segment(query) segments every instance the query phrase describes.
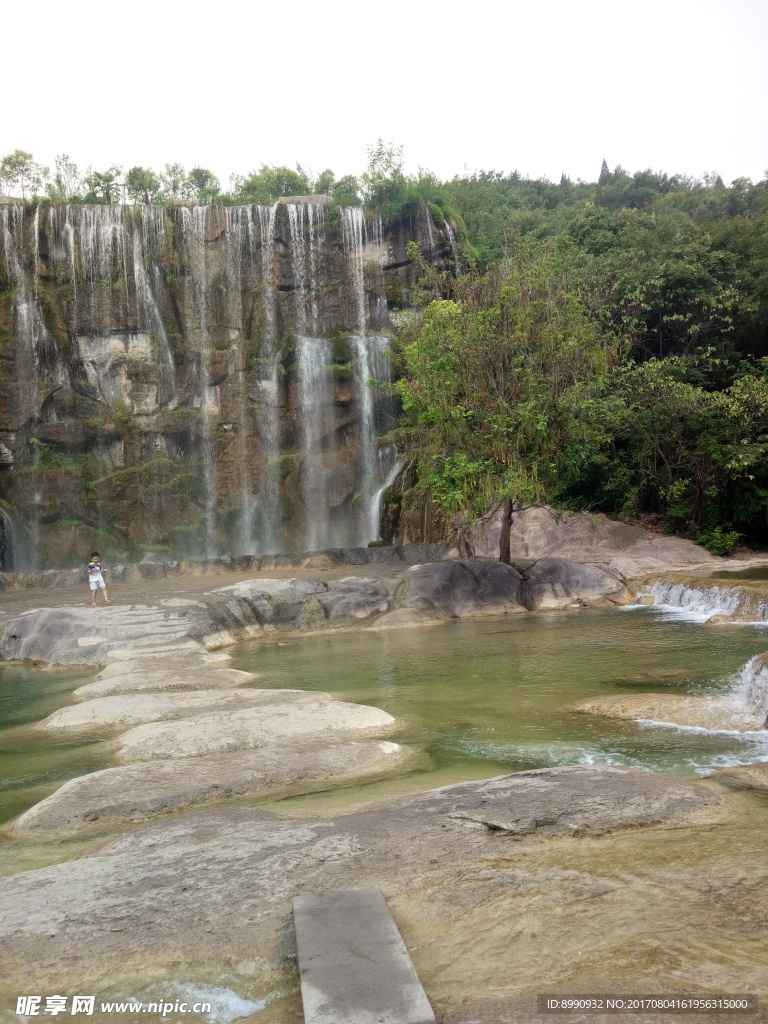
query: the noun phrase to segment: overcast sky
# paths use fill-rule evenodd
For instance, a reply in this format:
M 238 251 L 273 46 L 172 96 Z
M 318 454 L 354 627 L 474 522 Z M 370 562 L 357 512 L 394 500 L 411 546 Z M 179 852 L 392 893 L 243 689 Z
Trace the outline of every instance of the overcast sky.
M 64 151 L 82 165 L 162 166 L 173 161 L 213 168 L 225 185 L 231 172 L 245 173 L 265 162 L 355 174 L 365 169 L 367 144 L 378 137 L 404 144 L 407 168 L 425 167 L 444 177 L 479 168 L 596 180 L 603 157 L 632 171 L 646 167 L 696 175 L 716 169 L 726 181 L 741 176 L 761 179 L 768 164 L 768 1 L 760 0 L 467 0 L 463 3 L 422 0 L 354 0 L 183 3 L 164 0 L 134 0 L 130 3 L 40 0 L 35 5 L 9 0 L 3 13 L 1 155 L 20 147 L 47 164 Z

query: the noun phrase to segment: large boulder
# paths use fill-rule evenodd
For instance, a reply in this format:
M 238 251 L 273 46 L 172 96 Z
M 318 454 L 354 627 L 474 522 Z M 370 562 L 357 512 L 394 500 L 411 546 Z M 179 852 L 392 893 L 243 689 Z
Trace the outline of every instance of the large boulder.
M 105 820 L 138 821 L 202 801 L 246 794 L 272 795 L 305 792 L 349 782 L 353 779 L 387 774 L 413 766 L 418 757 L 413 750 L 385 740 L 368 740 L 334 744 L 272 745 L 258 750 L 135 764 L 106 769 L 68 781 L 51 795 L 25 812 L 12 826 L 12 834 L 55 831 L 74 831 Z
M 662 918 L 669 913 L 669 888 L 663 884 L 658 902 L 650 866 L 644 861 L 640 889 L 643 913 L 626 897 L 630 861 L 614 864 L 611 831 L 663 822 L 682 822 L 691 814 L 718 809 L 718 796 L 702 785 L 653 773 L 616 767 L 547 769 L 443 788 L 373 809 L 334 818 L 292 820 L 251 808 L 233 807 L 146 826 L 116 837 L 80 859 L 0 879 L 0 972 L 22 990 L 97 989 L 103 977 L 128 979 L 145 977 L 149 961 L 158 978 L 166 966 L 182 977 L 202 961 L 213 976 L 248 958 L 276 972 L 265 993 L 295 985 L 295 965 L 285 958 L 287 937 L 291 934 L 291 899 L 297 895 L 359 885 L 382 887 L 428 991 L 467 997 L 468 975 L 492 986 L 497 999 L 514 990 L 515 964 L 532 943 L 533 961 L 546 961 L 528 981 L 540 990 L 552 976 L 570 981 L 576 971 L 597 970 L 607 951 L 583 942 L 584 914 L 588 912 L 591 934 L 619 925 L 631 960 L 639 943 L 657 941 Z M 709 888 L 694 885 L 703 867 L 697 860 L 694 875 L 676 892 L 678 918 L 690 884 L 699 928 L 703 906 L 712 902 Z M 742 900 L 727 923 L 742 933 L 748 908 Z M 480 956 L 467 963 L 467 922 L 480 945 Z M 765 885 L 751 891 L 750 905 L 758 908 Z M 580 850 L 578 835 L 604 837 Z M 723 928 L 724 906 L 714 905 Z
M 536 506 L 514 513 L 510 537 L 512 558 L 520 562 L 555 556 L 598 565 L 626 579 L 647 573 L 701 565 L 715 568 L 722 561 L 704 548 L 682 538 L 654 533 L 641 527 L 615 521 L 602 514 L 585 514 L 556 511 L 546 506 Z M 501 526 L 501 509 L 470 526 L 467 539 L 477 557 L 498 557 Z
M 212 712 L 174 722 L 159 722 L 137 726 L 119 737 L 119 757 L 125 761 L 139 761 L 166 758 L 192 757 L 237 750 L 255 749 L 274 743 L 303 743 L 323 739 L 332 741 L 386 735 L 396 727 L 396 720 L 384 711 L 368 706 L 328 700 L 328 694 L 302 694 L 301 699 L 260 708 Z
M 522 575 L 510 565 L 476 559 L 460 559 L 412 566 L 401 575 L 396 600 L 397 607 L 425 614 L 432 619 L 436 619 L 516 613 L 524 611 L 520 597 Z
M 380 580 L 353 576 L 334 581 L 326 593 L 317 595 L 317 600 L 324 610 L 327 621 L 331 628 L 353 626 L 385 613 L 389 609 L 396 583 L 387 579 Z
M 526 578 L 520 589 L 521 602 L 531 611 L 546 611 L 587 606 L 592 607 L 608 607 L 630 604 L 635 596 L 629 591 L 622 580 L 595 566 L 583 565 L 563 557 L 547 557 L 538 560 L 526 569 Z

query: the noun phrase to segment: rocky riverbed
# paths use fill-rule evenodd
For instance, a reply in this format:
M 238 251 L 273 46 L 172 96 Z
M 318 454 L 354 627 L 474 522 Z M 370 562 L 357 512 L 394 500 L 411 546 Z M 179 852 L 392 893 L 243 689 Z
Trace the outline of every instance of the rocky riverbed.
M 0 626 L 2 656 L 56 664 L 101 666 L 96 677 L 75 690 L 75 701 L 37 724 L 40 737 L 107 732 L 114 766 L 66 782 L 8 826 L 14 842 L 127 828 L 72 861 L 14 875 L 0 883 L 0 927 L 6 937 L 0 964 L 12 987 L 135 992 L 151 980 L 226 977 L 232 990 L 270 1001 L 253 1021 L 299 1022 L 289 901 L 296 894 L 363 883 L 382 886 L 441 1022 L 534 1021 L 530 1002 L 535 991 L 660 990 L 761 991 L 768 867 L 762 836 L 768 811 L 760 802 L 765 773 L 756 765 L 721 773 L 709 782 L 691 782 L 636 769 L 609 767 L 546 769 L 443 788 L 342 817 L 301 820 L 220 801 L 248 796 L 302 793 L 406 773 L 426 763 L 423 749 L 391 739 L 399 723 L 384 711 L 321 693 L 259 687 L 259 674 L 233 670 L 223 648 L 241 639 L 270 639 L 331 629 L 378 630 L 464 618 L 628 605 L 636 593 L 611 571 L 546 556 L 520 570 L 475 558 L 429 563 L 388 575 L 249 578 L 211 591 L 95 610 L 70 604 L 6 614 Z M 688 699 L 668 692 L 634 695 L 648 711 Z M 705 971 L 693 936 L 708 933 Z M 673 902 L 679 928 L 664 929 Z M 637 705 L 610 711 L 639 718 Z M 597 701 L 584 712 L 605 714 Z

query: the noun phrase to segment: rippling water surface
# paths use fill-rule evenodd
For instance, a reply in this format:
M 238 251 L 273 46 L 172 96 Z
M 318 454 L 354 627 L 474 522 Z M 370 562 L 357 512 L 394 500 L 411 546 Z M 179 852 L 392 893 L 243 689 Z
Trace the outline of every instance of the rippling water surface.
M 267 645 L 245 645 L 236 656 L 236 666 L 266 673 L 265 685 L 334 691 L 345 699 L 381 707 L 406 723 L 401 738 L 425 745 L 444 781 L 557 765 L 630 765 L 695 777 L 732 764 L 768 759 L 768 731 L 741 737 L 604 719 L 572 712 L 569 705 L 594 697 L 653 691 L 719 695 L 732 689 L 739 670 L 753 654 L 768 649 L 768 628 L 752 626 L 706 627 L 651 608 L 610 611 L 585 611 L 457 621 L 429 628 L 364 631 L 291 638 Z M 443 782 L 432 774 L 429 786 Z
M 427 752 L 420 769 L 406 776 L 272 802 L 272 808 L 286 814 L 311 815 L 349 811 L 381 799 L 463 780 L 552 765 L 636 765 L 693 777 L 733 764 L 768 758 L 768 732 L 739 736 L 610 720 L 576 713 L 569 706 L 589 698 L 648 691 L 721 695 L 734 689 L 742 667 L 754 654 L 768 650 L 768 628 L 748 625 L 711 627 L 653 608 L 454 621 L 437 627 L 275 638 L 271 643 L 244 645 L 235 652 L 234 666 L 264 673 L 256 685 L 323 690 L 386 709 L 402 721 L 397 738 Z M 724 790 L 723 820 L 667 829 L 625 830 L 573 844 L 541 844 L 512 866 L 526 884 L 479 893 L 462 913 L 460 925 L 435 913 L 436 894 L 466 884 L 460 868 L 420 894 L 409 891 L 393 909 L 411 927 L 416 967 L 429 992 L 461 1003 L 470 987 L 503 999 L 560 985 L 578 992 L 582 971 L 605 987 L 604 972 L 611 971 L 611 984 L 625 990 L 758 990 L 766 955 L 764 931 L 756 932 L 754 906 L 760 906 L 766 873 L 765 826 L 768 804 L 758 796 Z M 55 739 L 33 724 L 71 699 L 71 690 L 90 675 L 0 666 L 0 816 L 11 818 L 73 776 L 111 765 L 110 732 Z M 105 976 L 100 992 L 108 999 L 202 998 L 212 1002 L 205 1024 L 251 1020 L 266 1024 L 298 1024 L 302 1019 L 295 973 L 265 977 L 257 960 L 235 964 L 229 973 L 193 965 L 148 967 L 137 977 Z M 0 875 L 63 860 L 92 848 L 100 835 L 2 843 Z M 581 878 L 606 880 L 604 897 L 563 901 L 556 885 Z M 722 880 L 743 879 L 745 905 L 739 892 Z M 125 1024 L 139 1024 L 147 1015 L 124 1013 Z M 667 929 L 670 907 L 675 907 L 676 928 Z M 548 936 L 558 933 L 558 949 L 553 951 Z M 554 896 L 545 899 L 551 874 Z

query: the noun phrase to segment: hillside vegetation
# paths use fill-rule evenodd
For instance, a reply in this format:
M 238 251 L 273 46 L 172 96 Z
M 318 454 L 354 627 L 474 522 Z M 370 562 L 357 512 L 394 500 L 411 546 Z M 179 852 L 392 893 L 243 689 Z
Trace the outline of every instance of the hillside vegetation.
M 162 173 L 139 167 L 82 172 L 66 155 L 50 171 L 19 150 L 0 161 L 0 191 L 55 202 L 136 202 L 267 203 L 285 195 L 329 193 L 338 203 L 378 205 L 386 222 L 406 219 L 427 203 L 438 225 L 448 222 L 457 237 L 463 273 L 458 280 L 412 252 L 422 264 L 421 314 L 410 318 L 401 331 L 399 387 L 405 418 L 396 440 L 418 470 L 417 492 L 428 492 L 446 516 L 475 514 L 498 502 L 511 512 L 522 504 L 545 499 L 560 507 L 602 511 L 689 536 L 723 555 L 737 544 L 768 545 L 768 181 L 736 180 L 727 185 L 715 174 L 695 179 L 647 170 L 632 174 L 603 165 L 597 182 L 536 180 L 486 170 L 443 182 L 430 173 L 405 174 L 401 150 L 381 142 L 370 148 L 368 169 L 360 176 L 268 166 L 232 179 L 226 192 L 210 170 L 168 164 Z

